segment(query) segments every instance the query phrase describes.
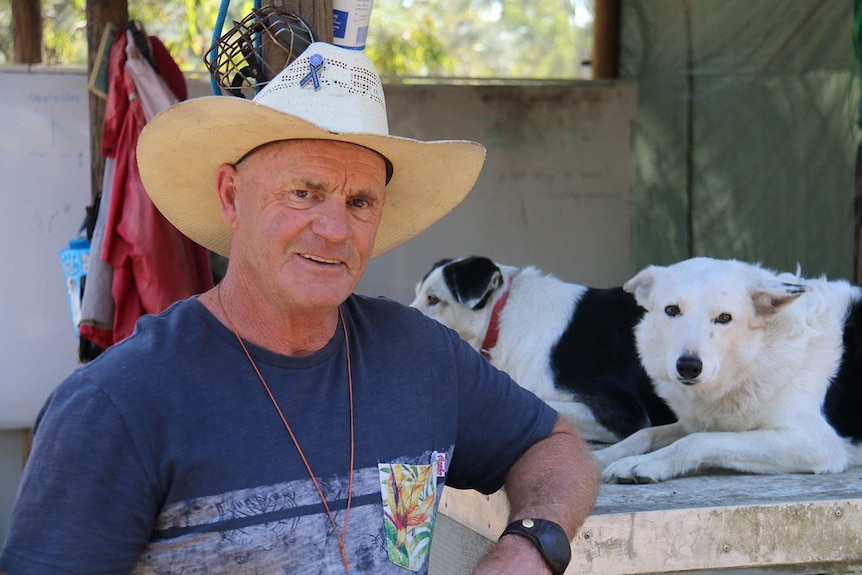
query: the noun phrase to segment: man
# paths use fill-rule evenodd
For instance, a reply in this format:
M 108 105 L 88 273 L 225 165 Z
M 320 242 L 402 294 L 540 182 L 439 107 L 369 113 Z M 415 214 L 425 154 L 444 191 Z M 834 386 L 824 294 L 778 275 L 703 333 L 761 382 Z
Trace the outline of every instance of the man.
M 474 574 L 545 574 L 565 571 L 571 538 L 591 509 L 597 493 L 597 471 L 590 450 L 553 410 L 489 365 L 453 332 L 395 301 L 351 295 L 371 257 L 409 240 L 457 205 L 472 187 L 484 161 L 484 148 L 472 142 L 424 142 L 389 136 L 380 79 L 364 54 L 315 42 L 251 101 L 225 97 L 184 101 L 155 118 L 144 131 L 137 151 L 142 179 L 155 204 L 185 235 L 230 259 L 225 277 L 214 290 L 176 304 L 158 317 L 142 317 L 134 334 L 70 376 L 51 396 L 35 425 L 35 439 L 0 566 L 8 575 L 73 573 L 234 574 L 426 573 L 433 525 L 442 484 L 491 492 L 505 484 L 513 523 Z

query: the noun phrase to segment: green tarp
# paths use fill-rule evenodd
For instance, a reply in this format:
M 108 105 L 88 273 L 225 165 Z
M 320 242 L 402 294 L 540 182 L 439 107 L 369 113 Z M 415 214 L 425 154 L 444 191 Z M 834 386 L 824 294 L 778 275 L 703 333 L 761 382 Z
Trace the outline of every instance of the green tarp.
M 636 174 L 633 259 L 637 268 L 700 255 L 760 262 L 769 267 L 791 272 L 800 263 L 803 274 L 852 279 L 855 273 L 854 165 L 859 132 L 856 121 L 859 96 L 859 76 L 853 42 L 853 5 L 845 0 L 631 0 L 622 2 L 620 75 L 638 81 L 638 104 L 634 142 Z

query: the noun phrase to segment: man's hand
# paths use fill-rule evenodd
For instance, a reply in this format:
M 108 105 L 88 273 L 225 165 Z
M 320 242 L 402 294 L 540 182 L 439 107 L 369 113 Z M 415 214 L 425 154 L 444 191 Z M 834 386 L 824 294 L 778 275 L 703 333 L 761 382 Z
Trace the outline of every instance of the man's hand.
M 560 524 L 570 541 L 594 507 L 600 484 L 600 475 L 597 463 L 589 447 L 579 436 L 574 427 L 560 416 L 549 437 L 533 445 L 513 465 L 506 478 L 505 490 L 510 506 L 510 521 L 526 518 L 546 519 Z M 502 538 L 473 571 L 473 575 L 550 575 L 551 571 L 538 549 L 528 539 L 512 533 Z
M 507 535 L 501 539 L 481 561 L 471 575 L 551 575 L 552 572 L 535 546 L 528 540 L 517 535 Z

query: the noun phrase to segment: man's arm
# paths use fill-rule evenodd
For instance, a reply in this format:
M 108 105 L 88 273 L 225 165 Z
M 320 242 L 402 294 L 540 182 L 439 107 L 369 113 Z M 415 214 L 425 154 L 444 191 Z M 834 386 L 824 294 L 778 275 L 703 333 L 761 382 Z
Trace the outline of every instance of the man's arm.
M 508 472 L 505 483 L 505 490 L 510 506 L 510 521 L 528 518 L 549 520 L 561 525 L 570 541 L 592 510 L 598 493 L 600 478 L 598 467 L 589 447 L 579 436 L 576 430 L 563 417 L 559 416 L 550 436 L 533 445 L 519 458 Z M 517 535 L 504 536 L 482 560 L 472 575 L 549 575 L 551 571 L 536 547 L 527 538 Z

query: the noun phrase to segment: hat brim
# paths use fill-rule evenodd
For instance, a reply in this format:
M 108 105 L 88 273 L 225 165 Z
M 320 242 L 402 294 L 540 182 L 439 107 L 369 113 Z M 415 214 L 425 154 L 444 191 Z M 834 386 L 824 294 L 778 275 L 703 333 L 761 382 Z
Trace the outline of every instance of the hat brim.
M 292 139 L 320 139 L 342 141 L 362 145 L 385 156 L 394 167 L 392 178 L 387 186 L 385 206 L 371 256 L 380 255 L 416 236 L 455 208 L 473 187 L 484 163 L 485 148 L 476 142 L 451 140 L 427 142 L 396 136 L 331 132 L 305 120 L 248 100 L 224 96 L 209 96 L 181 102 L 160 113 L 146 125 L 140 136 L 137 151 L 138 168 L 144 187 L 155 205 L 172 224 L 189 238 L 208 249 L 226 257 L 230 254 L 232 231 L 223 220 L 215 186 L 215 176 L 221 163 L 234 163 L 250 150 L 270 142 Z

